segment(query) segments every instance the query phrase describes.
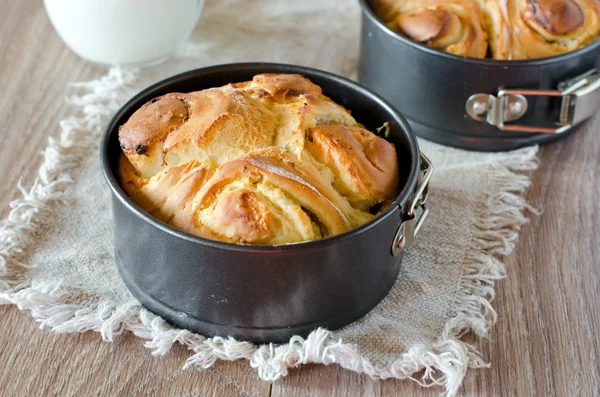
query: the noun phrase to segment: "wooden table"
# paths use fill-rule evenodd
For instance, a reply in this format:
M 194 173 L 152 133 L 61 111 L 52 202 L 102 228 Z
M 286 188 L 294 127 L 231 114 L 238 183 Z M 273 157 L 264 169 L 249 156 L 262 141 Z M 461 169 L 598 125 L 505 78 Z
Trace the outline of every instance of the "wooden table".
M 489 340 L 474 341 L 492 368 L 468 372 L 461 391 L 464 395 L 537 396 L 599 396 L 600 390 L 600 113 L 578 133 L 556 144 L 542 148 L 540 169 L 533 173 L 533 184 L 528 193 L 528 201 L 545 212 L 523 228 L 514 254 L 505 259 L 510 277 L 498 284 L 495 305 L 499 315 L 498 324 L 492 329 Z M 347 396 L 439 395 L 441 388 L 424 389 L 409 381 L 373 381 L 367 377 L 332 366 L 314 365 L 291 371 L 289 376 L 272 384 L 260 380 L 246 362 L 220 363 L 204 372 L 180 369 L 189 353 L 180 347 L 163 357 L 153 357 L 138 338 L 126 334 L 113 343 L 103 343 L 97 333 L 59 335 L 41 331 L 31 317 L 11 306 L 2 306 L 0 310 L 0 395 L 128 395 L 132 394 L 226 396 Z M 10 201 L 18 197 L 17 183 L 22 176 L 25 185 L 31 182 L 39 165 L 41 152 L 49 136 L 58 133 L 57 122 L 69 114 L 64 101 L 71 82 L 96 78 L 104 72 L 85 63 L 70 52 L 53 31 L 40 0 L 0 1 L 0 187 L 0 218 L 7 216 Z

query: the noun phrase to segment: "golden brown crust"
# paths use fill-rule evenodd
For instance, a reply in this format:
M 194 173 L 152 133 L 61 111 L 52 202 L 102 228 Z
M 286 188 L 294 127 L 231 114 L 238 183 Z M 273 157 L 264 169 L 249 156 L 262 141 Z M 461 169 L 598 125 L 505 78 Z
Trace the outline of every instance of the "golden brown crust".
M 413 14 L 408 13 L 400 16 L 397 21 L 397 27 L 408 36 L 419 42 L 426 42 L 431 43 L 436 39 L 450 31 L 454 30 L 457 25 L 460 26 L 460 21 L 456 15 L 442 9 L 427 9 L 422 12 Z
M 597 38 L 600 34 L 600 2 L 596 0 L 373 0 L 370 5 L 374 11 L 388 26 L 402 34 L 427 45 L 458 55 L 481 57 L 487 56 L 482 44 L 484 40 L 492 58 L 499 59 L 527 59 L 551 56 L 575 50 Z
M 333 185 L 337 190 L 345 196 L 354 207 L 367 211 L 373 206 L 386 200 L 393 196 L 397 187 L 399 175 L 397 164 L 396 152 L 393 146 L 383 139 L 362 128 L 335 125 L 333 126 L 319 126 L 310 130 L 306 148 L 318 162 L 325 164 L 333 171 L 335 178 Z
M 129 159 L 144 176 L 148 177 L 158 173 L 163 166 L 162 154 L 164 149 L 164 142 L 170 132 L 178 128 L 189 119 L 189 110 L 185 100 L 186 94 L 173 93 L 158 97 L 147 103 L 134 113 L 126 123 L 119 128 L 119 139 L 121 147 Z
M 483 14 L 477 5 L 468 1 L 454 1 L 424 2 L 416 0 L 405 2 L 396 18 L 390 23 L 391 27 L 413 39 L 435 48 L 457 55 L 482 58 L 486 56 L 488 49 L 488 35 Z
M 248 151 L 258 148 L 270 146 L 274 139 L 277 121 L 277 117 L 260 102 L 252 98 L 242 90 L 230 89 L 225 87 L 220 89 L 211 89 L 193 93 L 190 103 L 190 118 L 188 122 L 168 135 L 165 141 L 165 147 L 167 163 L 172 164 L 187 161 L 191 158 L 195 158 L 201 161 L 212 161 L 219 164 L 242 155 Z
M 130 198 L 145 211 L 164 222 L 168 223 L 179 211 L 184 211 L 188 204 L 192 202 L 197 193 L 215 171 L 193 160 L 178 166 L 168 166 L 164 168 L 157 174 L 151 178 L 139 177 L 126 157 L 122 155 L 119 160 L 119 174 L 121 185 Z
M 583 11 L 579 5 L 574 1 L 570 0 L 527 0 L 526 5 L 522 14 L 523 19 L 532 25 L 537 25 L 542 29 L 552 34 L 566 34 L 584 25 L 585 20 Z
M 599 3 L 595 0 L 507 0 L 506 11 L 509 22 L 512 33 L 510 46 L 511 50 L 510 59 L 528 59 L 552 56 L 576 50 L 597 38 L 600 33 L 600 10 Z
M 280 227 L 278 220 L 265 203 L 263 203 L 257 193 L 251 190 L 243 189 L 237 189 L 218 198 L 215 202 L 214 209 L 212 213 L 213 225 L 221 234 L 232 241 L 257 244 L 268 244 Z
M 271 146 L 274 138 L 277 117 L 260 102 L 242 90 L 224 87 L 183 94 L 168 94 L 150 102 L 138 110 L 120 129 L 119 137 L 125 153 L 138 172 L 145 177 L 151 177 L 167 165 L 178 165 L 194 159 L 204 163 L 214 163 L 219 164 L 242 155 L 252 149 Z M 145 149 L 135 151 L 141 147 Z
M 189 118 L 189 113 L 186 101 L 182 99 L 186 95 L 174 93 L 158 97 L 147 103 L 134 113 L 128 121 L 119 130 L 119 140 L 123 149 L 127 151 L 132 150 L 139 154 L 143 154 L 146 150 L 148 146 L 166 138 L 169 132 L 183 124 Z
M 329 100 L 309 95 L 300 95 L 295 102 L 283 105 L 274 105 L 280 115 L 280 125 L 275 142 L 275 146 L 288 151 L 293 154 L 299 155 L 304 147 L 307 130 L 318 125 L 357 125 L 356 120 L 351 116 L 350 112 L 341 106 Z
M 344 199 L 330 186 L 326 186 L 315 178 L 316 174 L 308 170 L 291 155 L 273 148 L 250 153 L 242 158 L 231 161 L 222 165 L 198 193 L 193 206 L 192 218 L 211 229 L 213 233 L 222 234 L 222 239 L 229 239 L 236 242 L 272 244 L 275 237 L 278 243 L 301 241 L 302 234 L 310 233 L 313 229 L 309 216 L 296 217 L 300 212 L 316 214 L 316 220 L 324 226 L 324 235 L 334 235 L 350 229 L 351 223 L 335 203 L 341 204 Z M 286 225 L 286 230 L 281 229 L 282 224 Z M 279 230 L 271 229 L 274 224 Z
M 364 223 L 374 216 L 368 211 L 374 205 L 393 198 L 398 180 L 396 154 L 391 144 L 360 127 L 348 111 L 322 94 L 321 89 L 302 76 L 265 74 L 256 76 L 253 80 L 186 94 L 175 93 L 162 96 L 139 109 L 121 129 L 120 138 L 124 153 L 119 160 L 119 175 L 122 188 L 143 210 L 178 229 L 199 236 L 228 242 L 273 245 L 311 240 L 338 234 Z M 134 150 L 144 144 L 146 150 Z
M 250 93 L 263 99 L 268 96 L 270 100 L 281 102 L 288 101 L 301 95 L 307 95 L 318 96 L 322 94 L 321 88 L 302 76 L 297 74 L 273 74 L 267 73 L 253 76 L 252 81 L 248 82 L 236 83 L 230 84 L 231 87 L 243 89 Z

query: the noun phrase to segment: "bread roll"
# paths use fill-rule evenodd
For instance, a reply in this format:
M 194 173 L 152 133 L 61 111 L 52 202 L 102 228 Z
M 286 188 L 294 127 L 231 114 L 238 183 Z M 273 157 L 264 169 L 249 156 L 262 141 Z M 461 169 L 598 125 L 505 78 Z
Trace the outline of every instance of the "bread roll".
M 234 243 L 273 245 L 313 240 L 341 233 L 368 221 L 382 204 L 389 203 L 396 193 L 399 176 L 396 154 L 393 145 L 358 125 L 348 111 L 324 95 L 320 88 L 301 75 L 255 75 L 254 80 L 186 94 L 175 93 L 162 96 L 141 107 L 120 129 L 119 138 L 123 151 L 119 165 L 120 185 L 133 201 L 152 216 L 181 230 L 202 237 Z
M 334 177 L 333 185 L 339 192 L 343 194 L 354 207 L 367 211 L 372 206 L 393 195 L 398 177 L 398 169 L 393 146 L 389 145 L 386 141 L 359 127 L 349 127 L 338 125 L 326 126 L 320 125 L 309 130 L 306 148 L 317 161 L 326 165 L 333 171 Z
M 486 57 L 503 60 L 541 58 L 572 51 L 592 41 L 600 35 L 600 0 L 371 0 L 371 8 L 389 27 L 414 40 L 450 53 L 481 58 Z
M 509 38 L 507 21 L 498 0 L 374 0 L 370 3 L 374 11 L 389 27 L 414 40 L 456 55 L 477 57 L 482 58 L 490 54 L 493 58 L 502 59 L 507 58 L 509 53 Z
M 488 35 L 484 17 L 480 8 L 474 3 L 467 1 L 425 1 L 415 0 L 405 2 L 400 9 L 400 13 L 388 24 L 393 28 L 414 40 L 435 48 L 457 55 L 481 58 L 486 56 L 488 49 Z
M 575 50 L 597 38 L 600 33 L 600 3 L 596 0 L 505 0 L 506 4 L 505 11 L 512 31 L 510 47 L 510 59 L 526 59 L 546 57 L 557 55 Z

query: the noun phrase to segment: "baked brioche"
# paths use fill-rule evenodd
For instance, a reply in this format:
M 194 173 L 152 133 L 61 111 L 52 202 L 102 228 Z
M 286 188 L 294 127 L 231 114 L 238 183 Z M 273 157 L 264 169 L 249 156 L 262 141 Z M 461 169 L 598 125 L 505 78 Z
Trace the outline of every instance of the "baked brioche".
M 166 165 L 178 165 L 194 159 L 203 162 L 213 162 L 219 164 L 240 156 L 252 149 L 270 146 L 273 142 L 278 117 L 257 100 L 244 91 L 227 87 L 219 89 L 210 89 L 187 94 L 175 93 L 165 95 L 154 99 L 135 112 L 119 131 L 119 138 L 123 151 L 142 176 L 147 177 L 154 175 Z
M 121 187 L 145 212 L 178 229 L 202 237 L 234 243 L 273 245 L 313 240 L 338 234 L 371 220 L 376 209 L 392 200 L 397 190 L 399 174 L 395 149 L 390 143 L 361 127 L 347 110 L 322 94 L 321 89 L 302 76 L 265 74 L 255 76 L 252 81 L 232 84 L 187 94 L 173 93 L 159 97 L 143 106 L 120 128 L 119 138 L 123 153 L 118 164 Z
M 456 55 L 509 60 L 514 59 L 528 59 L 546 57 L 572 51 L 591 42 L 600 35 L 600 0 L 372 0 L 370 4 L 373 10 L 389 27 L 414 40 Z
M 488 35 L 483 14 L 477 5 L 468 1 L 453 1 L 425 2 L 418 0 L 405 2 L 399 9 L 400 13 L 388 24 L 393 28 L 414 40 L 435 48 L 457 55 L 482 58 L 486 56 L 488 49 Z
M 308 130 L 308 136 L 306 147 L 316 161 L 324 164 L 331 169 L 334 175 L 333 187 L 339 192 L 344 195 L 353 206 L 365 211 L 380 202 L 382 197 L 390 197 L 394 194 L 395 183 L 398 179 L 397 163 L 393 146 L 386 141 L 360 127 L 335 125 L 326 126 L 320 125 Z
M 510 22 L 510 28 L 512 32 L 510 45 L 511 51 L 511 59 L 525 59 L 547 57 L 557 55 L 575 50 L 590 42 L 600 34 L 600 1 L 596 0 L 504 0 L 507 2 L 506 9 L 507 16 Z

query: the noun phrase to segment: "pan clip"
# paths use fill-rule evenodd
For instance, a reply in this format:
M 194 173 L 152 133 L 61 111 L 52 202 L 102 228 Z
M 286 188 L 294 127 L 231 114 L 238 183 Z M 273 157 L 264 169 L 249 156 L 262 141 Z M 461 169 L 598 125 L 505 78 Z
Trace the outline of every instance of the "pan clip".
M 422 153 L 420 153 L 420 168 L 417 186 L 414 194 L 410 200 L 405 216 L 398 229 L 392 242 L 392 247 L 391 251 L 393 256 L 399 255 L 402 250 L 411 246 L 424 221 L 428 214 L 429 210 L 426 205 L 426 201 L 428 196 L 428 189 L 429 181 L 433 172 L 433 166 L 430 160 Z M 420 215 L 417 219 L 416 214 L 417 207 L 422 210 Z
M 503 131 L 519 131 L 523 132 L 557 134 L 562 133 L 590 117 L 600 108 L 600 74 L 595 68 L 581 75 L 558 84 L 557 90 L 502 89 L 498 91 L 496 96 L 482 93 L 471 95 L 467 100 L 465 108 L 468 115 L 475 120 L 485 122 L 498 128 Z M 505 123 L 520 119 L 527 111 L 528 105 L 527 96 L 540 96 L 557 97 L 561 99 L 561 103 L 559 120 L 555 122 L 556 127 L 552 128 Z

